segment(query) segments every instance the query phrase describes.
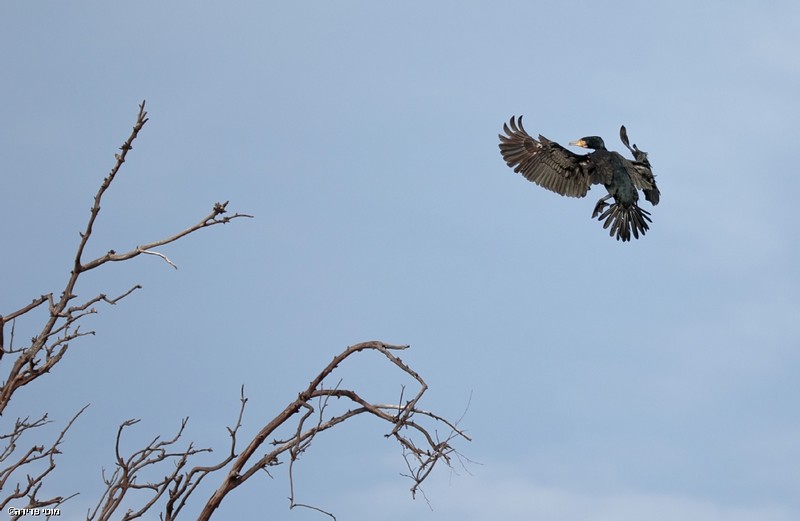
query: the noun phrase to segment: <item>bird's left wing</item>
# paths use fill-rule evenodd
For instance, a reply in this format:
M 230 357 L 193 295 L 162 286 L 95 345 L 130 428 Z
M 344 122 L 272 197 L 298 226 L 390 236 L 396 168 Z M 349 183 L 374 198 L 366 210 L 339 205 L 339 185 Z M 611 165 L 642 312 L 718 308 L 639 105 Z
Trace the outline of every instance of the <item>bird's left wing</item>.
M 509 166 L 529 180 L 553 192 L 570 197 L 584 197 L 593 183 L 591 165 L 587 155 L 579 155 L 572 152 L 540 135 L 538 141 L 530 136 L 522 125 L 522 115 L 518 118 L 513 117 L 503 127 L 506 135 L 501 134 L 499 147 L 503 158 Z

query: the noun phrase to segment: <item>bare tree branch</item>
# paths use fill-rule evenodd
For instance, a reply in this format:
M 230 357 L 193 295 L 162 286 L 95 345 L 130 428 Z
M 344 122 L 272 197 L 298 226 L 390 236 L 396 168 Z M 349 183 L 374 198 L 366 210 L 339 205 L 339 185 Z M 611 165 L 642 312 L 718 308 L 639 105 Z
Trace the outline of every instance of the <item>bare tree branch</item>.
M 455 438 L 470 439 L 464 432 L 448 422 L 444 424 L 454 428 L 444 440 L 438 440 L 429 429 L 413 419 L 418 415 L 438 421 L 436 416 L 418 409 L 416 405 L 427 389 L 427 385 L 420 375 L 400 360 L 393 352 L 405 350 L 409 346 L 388 344 L 378 341 L 371 341 L 350 346 L 337 356 L 312 380 L 307 389 L 298 394 L 298 398 L 264 426 L 235 460 L 219 487 L 208 500 L 198 519 L 209 520 L 228 493 L 248 480 L 258 472 L 280 463 L 280 456 L 288 452 L 291 471 L 295 461 L 317 434 L 333 427 L 355 416 L 367 413 L 393 426 L 387 437 L 393 437 L 415 461 L 411 464 L 412 496 L 440 460 L 450 465 L 450 455 L 456 451 L 449 443 Z M 324 388 L 322 384 L 342 362 L 351 356 L 362 351 L 376 351 L 381 353 L 392 363 L 417 381 L 421 387 L 414 398 L 404 404 L 388 406 L 369 402 L 351 389 Z M 321 409 L 325 408 L 329 397 L 349 399 L 356 406 L 341 414 L 323 418 L 322 413 L 315 425 L 306 428 L 305 424 L 315 410 L 311 402 L 316 398 L 323 398 Z M 271 443 L 275 448 L 253 462 L 256 453 L 272 434 L 299 413 L 294 436 L 287 440 L 275 440 Z M 294 477 L 290 474 L 290 506 L 299 506 L 294 500 Z M 418 435 L 422 444 L 413 440 Z
M 236 218 L 253 216 L 239 213 L 225 217 L 228 202 L 214 204 L 211 212 L 197 223 L 169 237 L 138 246 L 126 253 L 118 254 L 113 250 L 102 256 L 85 263 L 81 260 L 93 231 L 95 223 L 100 211 L 102 198 L 118 174 L 140 131 L 148 120 L 144 101 L 140 104 L 136 122 L 129 136 L 120 148 L 121 152 L 115 155 L 116 161 L 110 172 L 104 179 L 94 197 L 94 203 L 84 232 L 80 233 L 80 239 L 70 276 L 58 300 L 54 301 L 52 293 L 34 300 L 31 304 L 4 316 L 0 323 L 0 339 L 4 323 L 24 314 L 48 301 L 50 315 L 40 333 L 33 338 L 30 345 L 20 351 L 20 355 L 14 362 L 0 391 L 0 416 L 5 410 L 14 392 L 51 370 L 64 356 L 71 340 L 94 332 L 80 333 L 72 326 L 85 315 L 77 312 L 96 313 L 90 306 L 101 301 L 112 304 L 129 295 L 137 286 L 113 300 L 107 299 L 105 295 L 99 295 L 76 306 L 67 307 L 77 296 L 74 292 L 79 276 L 108 262 L 125 261 L 144 253 L 159 256 L 171 265 L 176 267 L 165 255 L 152 249 L 174 242 L 198 230 L 219 224 L 225 224 Z M 0 358 L 9 352 L 0 344 Z M 48 344 L 53 336 L 59 336 L 55 342 Z M 40 358 L 43 350 L 46 356 Z
M 106 489 L 96 507 L 87 517 L 89 521 L 114 519 L 128 492 L 149 490 L 150 494 L 135 508 L 127 509 L 122 520 L 135 519 L 150 511 L 166 493 L 167 500 L 160 517 L 164 521 L 175 520 L 204 479 L 217 472 L 225 472 L 219 487 L 208 498 L 198 519 L 210 519 L 230 492 L 262 471 L 270 475 L 269 469 L 281 464 L 284 457 L 288 462 L 289 508 L 309 508 L 335 519 L 331 512 L 296 500 L 296 463 L 319 434 L 361 414 L 369 414 L 392 426 L 385 436 L 393 438 L 400 444 L 407 472 L 402 474 L 412 480 L 412 498 L 440 460 L 450 467 L 452 455 L 459 455 L 450 443 L 457 438 L 469 441 L 469 436 L 457 424 L 416 406 L 427 387 L 422 377 L 393 354 L 408 347 L 372 341 L 351 346 L 335 357 L 287 407 L 268 422 L 237 455 L 237 434 L 241 424 L 247 400 L 241 389 L 239 414 L 233 427 L 229 427 L 230 449 L 222 459 L 213 465 L 188 467 L 190 457 L 211 449 L 196 449 L 191 442 L 183 451 L 172 448 L 184 434 L 186 419 L 175 436 L 165 442 L 156 437 L 145 447 L 125 457 L 120 448 L 121 438 L 126 429 L 136 424 L 139 420 L 128 420 L 119 427 L 115 449 L 115 469 L 110 477 L 104 477 Z M 367 400 L 354 390 L 342 388 L 343 381 L 339 379 L 333 387 L 325 387 L 325 382 L 339 366 L 350 357 L 364 351 L 378 351 L 405 374 L 417 381 L 420 387 L 412 399 L 398 404 L 383 404 Z M 157 481 L 143 481 L 143 474 L 152 467 L 160 467 L 167 459 L 174 462 L 174 471 Z M 352 407 L 340 413 L 329 413 L 330 399 L 345 399 L 352 403 Z M 289 438 L 267 440 L 280 429 L 290 429 Z M 445 426 L 448 433 L 442 440 L 433 427 Z M 273 447 L 261 457 L 256 456 L 266 446 Z
M 174 519 L 180 512 L 185 505 L 188 499 L 203 479 L 210 474 L 220 470 L 236 457 L 235 451 L 236 441 L 236 437 L 241 424 L 247 399 L 244 395 L 244 387 L 242 386 L 240 393 L 240 400 L 241 404 L 236 424 L 232 428 L 228 426 L 228 432 L 231 439 L 230 449 L 226 458 L 214 466 L 195 467 L 185 475 L 185 479 L 175 481 L 170 491 L 168 500 L 162 519 L 166 521 Z
M 171 439 L 162 440 L 158 436 L 143 448 L 135 451 L 129 456 L 123 458 L 120 447 L 123 431 L 139 422 L 133 419 L 125 421 L 118 429 L 115 447 L 116 455 L 115 469 L 111 477 L 103 479 L 107 487 L 94 510 L 87 515 L 87 520 L 105 520 L 112 519 L 128 493 L 132 491 L 150 491 L 151 495 L 147 501 L 136 510 L 128 509 L 121 519 L 126 521 L 138 518 L 151 509 L 165 493 L 173 487 L 179 487 L 183 483 L 189 486 L 193 475 L 198 472 L 194 469 L 188 473 L 181 473 L 190 457 L 202 453 L 213 451 L 209 448 L 197 448 L 191 443 L 183 450 L 173 451 L 172 447 L 176 444 L 183 434 L 189 418 L 185 418 L 181 423 L 179 430 Z M 149 481 L 141 483 L 137 478 L 150 467 L 160 466 L 164 461 L 174 461 L 174 469 L 170 474 L 155 482 Z M 174 503 L 174 496 L 169 492 L 170 499 L 169 506 Z
M 168 244 L 196 231 L 218 224 L 225 224 L 236 218 L 252 216 L 236 213 L 227 217 L 227 202 L 214 204 L 210 213 L 196 224 L 170 236 L 135 248 L 127 253 L 118 255 L 113 250 L 94 260 L 84 262 L 83 257 L 99 215 L 103 196 L 117 177 L 138 135 L 148 120 L 144 101 L 140 104 L 136 121 L 130 134 L 120 147 L 113 166 L 96 192 L 85 229 L 81 232 L 71 271 L 63 290 L 57 300 L 51 292 L 41 296 L 27 305 L 0 316 L 0 369 L 7 374 L 0 387 L 0 416 L 4 413 L 16 392 L 45 375 L 52 372 L 68 351 L 72 341 L 87 335 L 93 335 L 94 331 L 82 331 L 79 321 L 88 315 L 97 313 L 95 305 L 99 303 L 114 305 L 142 286 L 136 285 L 118 296 L 111 298 L 103 293 L 75 303 L 77 282 L 82 274 L 110 261 L 124 261 L 142 254 L 157 255 L 174 267 L 174 263 L 154 248 Z M 25 448 L 24 438 L 27 434 L 43 427 L 50 422 L 46 413 L 37 420 L 17 419 L 11 431 L 0 435 L 5 444 L 0 450 L 0 490 L 8 494 L 0 499 L 0 506 L 27 496 L 30 506 L 57 505 L 66 500 L 60 496 L 42 500 L 37 497 L 46 477 L 56 468 L 55 457 L 67 432 L 84 408 L 72 418 L 50 446 L 28 444 Z M 14 348 L 14 330 L 17 319 L 47 304 L 43 327 L 26 345 Z M 166 460 L 178 456 L 187 457 L 206 450 L 190 448 L 177 454 L 166 451 L 166 446 L 156 442 L 139 452 L 140 457 L 148 450 Z M 25 482 L 20 481 L 12 492 L 6 484 L 23 472 L 28 472 Z M 148 462 L 135 460 L 125 463 L 133 471 Z M 11 342 L 6 346 L 5 327 L 11 321 Z M 48 461 L 48 465 L 41 473 L 33 467 L 38 463 Z M 159 491 L 158 486 L 144 486 Z M 140 486 L 128 483 L 133 488 Z
M 29 502 L 24 508 L 39 508 L 51 506 L 58 506 L 76 494 L 66 497 L 57 496 L 45 499 L 41 499 L 37 496 L 46 478 L 56 467 L 56 455 L 61 454 L 59 447 L 63 442 L 67 432 L 75 421 L 86 410 L 88 404 L 78 411 L 62 430 L 54 442 L 48 447 L 41 445 L 31 447 L 19 458 L 0 471 L 0 490 L 4 490 L 7 482 L 18 470 L 31 468 L 33 464 L 41 460 L 46 463 L 45 469 L 27 473 L 24 484 L 19 480 L 11 493 L 0 501 L 0 510 L 5 510 L 10 501 L 27 497 Z M 0 458 L 0 463 L 4 464 L 15 452 L 17 441 L 29 430 L 40 428 L 50 422 L 46 414 L 30 423 L 28 419 L 16 421 L 15 426 L 10 433 L 0 436 L 1 440 L 7 440 L 6 445 Z
M 44 295 L 34 300 L 30 304 L 26 306 L 8 314 L 3 317 L 4 321 L 7 322 L 25 314 L 42 304 L 48 300 L 48 295 Z
M 86 271 L 95 268 L 109 261 L 116 262 L 128 260 L 144 253 L 153 255 L 157 255 L 165 259 L 171 266 L 176 266 L 160 253 L 150 251 L 154 248 L 174 242 L 183 237 L 189 234 L 204 228 L 219 224 L 226 224 L 233 219 L 243 217 L 252 218 L 252 215 L 236 213 L 235 215 L 220 217 L 227 211 L 228 200 L 224 203 L 216 203 L 209 214 L 194 225 L 170 237 L 139 246 L 125 253 L 117 254 L 113 249 L 103 256 L 81 265 L 79 270 Z

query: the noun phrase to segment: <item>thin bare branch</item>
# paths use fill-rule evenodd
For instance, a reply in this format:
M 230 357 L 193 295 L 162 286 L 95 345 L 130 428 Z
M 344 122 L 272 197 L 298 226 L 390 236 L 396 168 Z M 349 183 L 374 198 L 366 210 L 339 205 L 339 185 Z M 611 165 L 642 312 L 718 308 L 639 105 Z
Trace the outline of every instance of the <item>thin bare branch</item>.
M 298 507 L 305 508 L 319 512 L 331 518 L 336 521 L 336 517 L 332 513 L 315 506 L 304 504 L 291 502 L 290 509 Z
M 238 417 L 234 426 L 227 429 L 231 440 L 230 450 L 226 458 L 215 465 L 194 467 L 181 479 L 175 479 L 169 494 L 169 498 L 162 516 L 163 521 L 170 521 L 179 515 L 189 498 L 204 478 L 211 474 L 220 470 L 230 463 L 236 456 L 235 451 L 238 431 L 242 424 L 242 420 L 247 400 L 244 394 L 244 385 L 240 391 L 240 407 Z
M 185 236 L 204 228 L 220 224 L 226 224 L 232 220 L 238 218 L 253 218 L 252 215 L 239 213 L 229 216 L 221 216 L 227 212 L 228 200 L 224 203 L 215 203 L 211 212 L 205 217 L 195 224 L 167 238 L 138 246 L 125 253 L 118 254 L 113 249 L 101 257 L 99 257 L 80 266 L 81 271 L 88 271 L 108 262 L 116 262 L 128 260 L 138 256 L 144 253 L 154 254 L 153 249 L 176 241 Z
M 121 153 L 115 154 L 116 162 L 108 175 L 103 181 L 99 189 L 94 198 L 94 204 L 91 209 L 90 216 L 85 231 L 80 234 L 81 238 L 75 258 L 74 263 L 74 272 L 78 273 L 82 271 L 81 266 L 82 255 L 92 233 L 94 225 L 100 210 L 100 203 L 105 192 L 114 180 L 126 158 L 128 151 L 133 149 L 133 143 L 146 122 L 148 121 L 145 109 L 145 100 L 139 105 L 139 111 L 136 122 L 129 137 L 120 148 Z
M 167 256 L 161 253 L 155 251 L 147 250 L 141 250 L 140 253 L 145 254 L 147 254 L 157 256 L 161 258 L 171 266 L 175 269 L 177 270 L 178 268 Z
M 7 322 L 25 314 L 37 307 L 45 302 L 47 302 L 48 298 L 52 298 L 52 294 L 47 295 L 43 295 L 35 299 L 29 304 L 17 310 L 7 314 L 3 317 L 3 321 Z

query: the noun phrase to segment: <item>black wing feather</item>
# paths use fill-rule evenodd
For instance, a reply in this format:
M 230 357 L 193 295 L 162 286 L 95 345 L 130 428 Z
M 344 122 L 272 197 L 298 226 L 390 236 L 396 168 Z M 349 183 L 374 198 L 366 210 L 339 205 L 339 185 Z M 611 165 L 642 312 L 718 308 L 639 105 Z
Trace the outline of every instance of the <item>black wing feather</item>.
M 502 126 L 506 135 L 499 134 L 500 142 L 499 147 L 503 158 L 509 166 L 529 180 L 548 190 L 570 197 L 585 197 L 592 183 L 591 164 L 587 155 L 578 155 L 566 149 L 557 143 L 539 135 L 538 141 L 526 132 L 522 124 L 522 115 L 518 118 L 512 117 L 508 123 Z

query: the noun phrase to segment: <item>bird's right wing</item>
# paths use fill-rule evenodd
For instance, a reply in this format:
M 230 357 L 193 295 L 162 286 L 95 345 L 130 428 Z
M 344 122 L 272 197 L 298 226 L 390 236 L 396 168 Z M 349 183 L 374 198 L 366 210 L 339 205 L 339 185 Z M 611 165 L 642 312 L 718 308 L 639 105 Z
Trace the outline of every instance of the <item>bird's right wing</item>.
M 508 124 L 504 124 L 505 135 L 499 134 L 500 142 L 499 147 L 503 158 L 509 166 L 529 180 L 548 190 L 570 197 L 585 197 L 592 183 L 591 166 L 587 155 L 579 155 L 572 152 L 540 135 L 538 141 L 529 135 L 522 126 L 522 115 L 518 118 L 512 117 Z
M 660 192 L 656 184 L 655 177 L 651 169 L 649 162 L 631 161 L 623 158 L 623 163 L 630 176 L 630 177 L 636 188 L 643 191 L 646 199 L 655 206 L 659 203 L 660 197 Z
M 635 143 L 631 148 L 626 128 L 623 124 L 620 129 L 620 138 L 623 143 L 634 156 L 635 161 L 626 160 L 623 156 L 623 163 L 630 177 L 637 189 L 641 190 L 645 193 L 645 198 L 655 206 L 659 203 L 660 197 L 660 192 L 655 181 L 655 176 L 652 171 L 652 167 L 648 159 L 648 154 L 638 148 Z

